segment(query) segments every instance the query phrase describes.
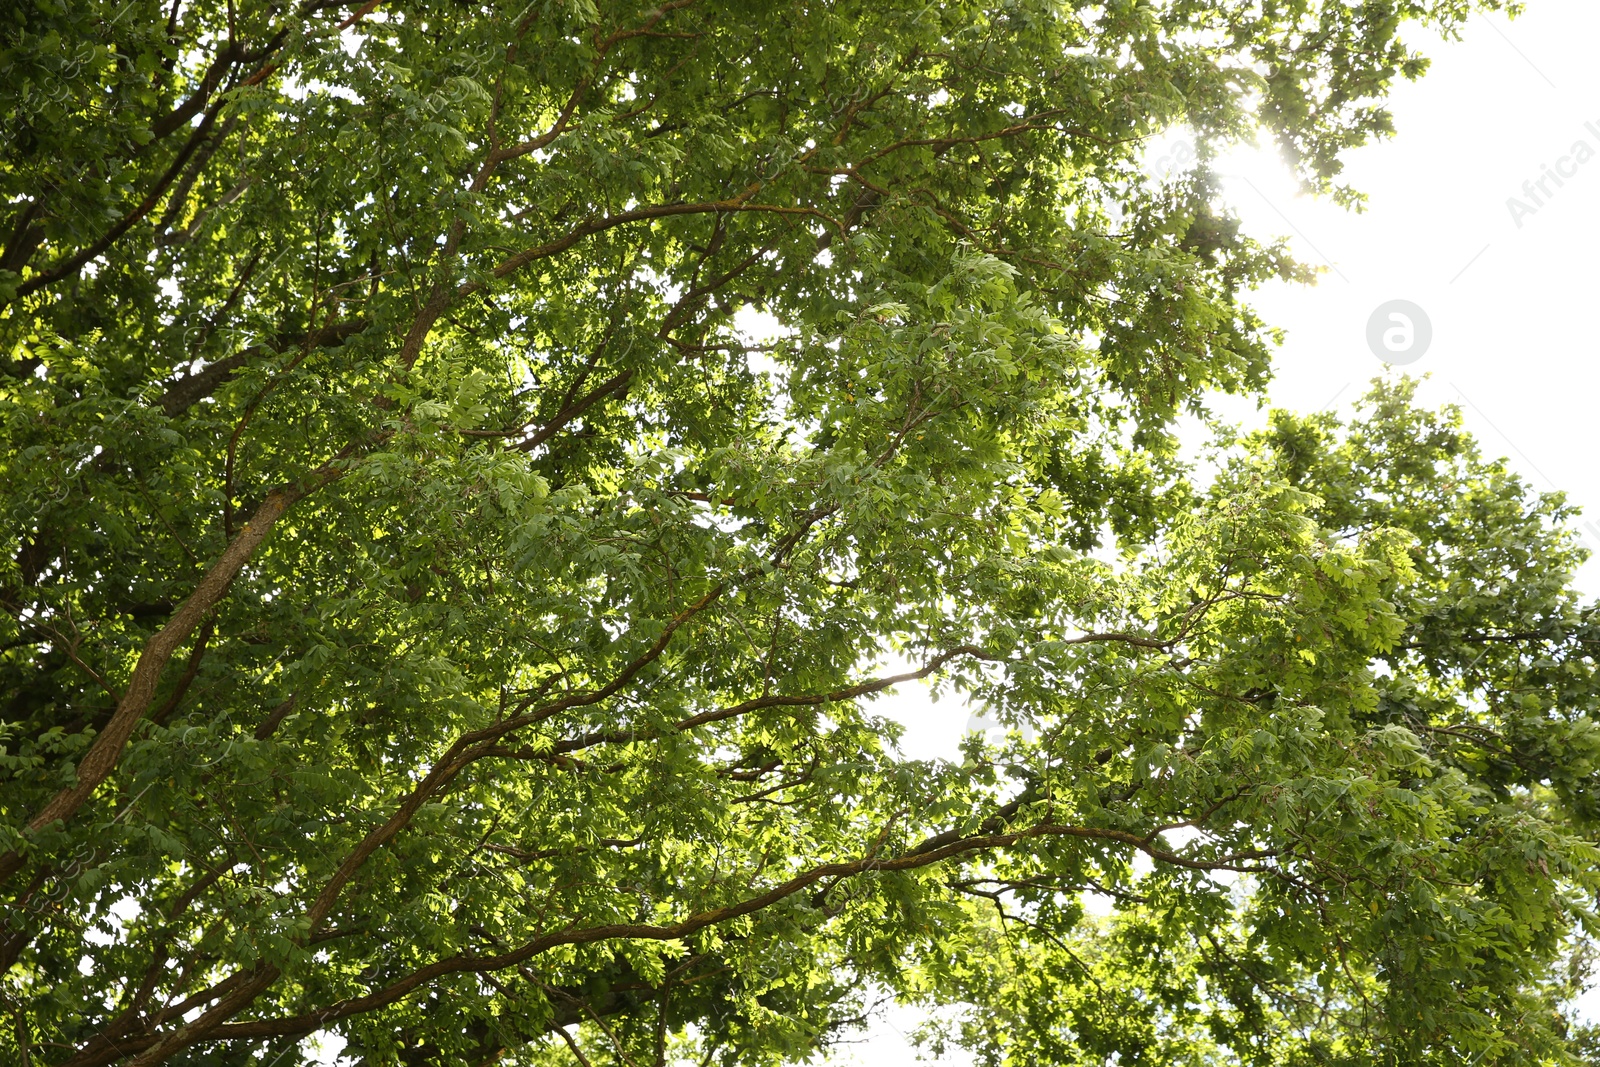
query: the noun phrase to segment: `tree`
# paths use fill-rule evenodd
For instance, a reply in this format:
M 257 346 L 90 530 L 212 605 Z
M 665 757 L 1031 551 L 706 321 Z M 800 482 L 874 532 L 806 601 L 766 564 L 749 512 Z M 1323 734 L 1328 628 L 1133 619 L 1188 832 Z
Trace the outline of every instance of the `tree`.
M 1359 422 L 1277 415 L 1266 433 L 1218 436 L 1210 485 L 1192 475 L 1173 428 L 1212 391 L 1260 391 L 1275 336 L 1242 301 L 1266 277 L 1310 277 L 1281 248 L 1253 241 L 1222 208 L 1208 163 L 1222 144 L 1266 130 L 1310 187 L 1340 198 L 1339 154 L 1389 130 L 1383 93 L 1426 65 L 1398 36 L 1407 23 L 1460 24 L 1466 0 L 1167 0 L 1161 3 L 544 3 L 39 0 L 0 12 L 3 111 L 0 640 L 0 836 L 7 1061 L 27 1065 L 273 1064 L 305 1061 L 309 1034 L 338 1034 L 357 1063 L 778 1063 L 826 1048 L 882 995 L 956 1012 L 934 1043 L 963 1042 L 985 1063 L 1594 1063 L 1590 1036 L 1565 1018 L 1595 925 L 1596 616 L 1572 593 L 1571 509 L 1480 455 L 1451 412 L 1418 412 L 1407 384 L 1379 384 Z M 1009 727 L 965 740 L 961 764 L 907 761 L 871 698 L 919 678 Z M 1149 137 L 1179 127 L 1194 139 L 1195 165 L 1159 180 L 1140 168 Z M 756 337 L 740 309 L 770 313 L 777 332 Z M 1116 901 L 1109 918 L 1084 912 L 1086 891 Z

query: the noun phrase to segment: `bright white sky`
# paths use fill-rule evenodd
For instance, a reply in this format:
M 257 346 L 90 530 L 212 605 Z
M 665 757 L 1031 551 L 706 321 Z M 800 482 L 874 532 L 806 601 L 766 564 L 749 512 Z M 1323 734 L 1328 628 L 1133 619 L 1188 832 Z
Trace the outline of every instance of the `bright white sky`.
M 1394 97 L 1397 137 L 1352 155 L 1346 177 L 1370 197 L 1368 212 L 1356 216 L 1324 202 L 1297 197 L 1282 168 L 1267 153 L 1242 153 L 1228 161 L 1228 195 L 1253 231 L 1287 235 L 1303 260 L 1329 268 L 1315 288 L 1274 285 L 1255 299 L 1265 318 L 1290 332 L 1276 362 L 1273 403 L 1293 409 L 1345 408 L 1382 366 L 1364 341 L 1371 311 L 1390 299 L 1408 299 L 1424 309 L 1434 325 L 1432 345 L 1406 372 L 1432 375 L 1421 392 L 1426 403 L 1456 403 L 1489 455 L 1504 455 L 1538 490 L 1561 489 L 1590 514 L 1589 547 L 1600 551 L 1600 468 L 1593 463 L 1596 307 L 1600 265 L 1600 73 L 1592 52 L 1600 36 L 1600 6 L 1580 0 L 1535 0 L 1515 23 L 1494 15 L 1473 20 L 1460 43 L 1425 45 L 1435 64 L 1424 80 L 1400 87 Z M 1580 576 L 1585 591 L 1600 592 L 1600 559 Z M 1535 211 L 1515 219 L 1507 201 L 1514 197 Z M 1547 197 L 1536 184 L 1557 166 L 1572 176 L 1546 180 Z M 1523 185 L 1531 182 L 1544 204 L 1534 206 Z
M 1277 358 L 1271 404 L 1300 411 L 1350 407 L 1374 376 L 1391 372 L 1366 344 L 1367 322 L 1379 305 L 1401 298 L 1421 307 L 1432 323 L 1429 349 L 1405 371 L 1428 376 L 1419 397 L 1430 406 L 1454 402 L 1488 455 L 1501 455 L 1538 490 L 1560 489 L 1587 512 L 1586 542 L 1600 554 L 1600 464 L 1596 463 L 1597 312 L 1600 308 L 1600 70 L 1593 53 L 1600 36 L 1600 5 L 1590 0 L 1535 0 L 1515 23 L 1498 16 L 1475 18 L 1459 42 L 1443 43 L 1413 30 L 1410 39 L 1435 60 L 1423 81 L 1398 87 L 1392 100 L 1398 135 L 1350 156 L 1344 179 L 1370 196 L 1362 215 L 1302 196 L 1273 151 L 1243 150 L 1226 159 L 1227 195 L 1254 235 L 1288 237 L 1302 261 L 1328 267 L 1315 288 L 1273 284 L 1253 300 L 1266 321 L 1289 331 Z M 873 708 L 904 723 L 906 754 L 920 758 L 952 757 L 970 713 L 954 700 L 932 705 L 921 686 L 908 686 Z M 841 1067 L 904 1067 L 917 1061 L 905 1034 L 919 1022 L 916 1013 L 893 1009 L 855 1045 L 839 1050 L 830 1060 Z M 1217 408 L 1251 427 L 1265 420 L 1251 403 L 1230 403 Z M 1570 173 L 1559 186 L 1548 178 L 1538 205 L 1522 189 L 1558 166 Z M 1599 556 L 1580 573 L 1580 585 L 1590 596 L 1600 591 Z M 1600 991 L 1591 991 L 1581 1005 L 1591 1018 L 1600 1018 Z M 1506 201 L 1514 196 L 1535 211 L 1515 219 Z M 1580 164 L 1573 148 L 1581 140 L 1594 155 Z

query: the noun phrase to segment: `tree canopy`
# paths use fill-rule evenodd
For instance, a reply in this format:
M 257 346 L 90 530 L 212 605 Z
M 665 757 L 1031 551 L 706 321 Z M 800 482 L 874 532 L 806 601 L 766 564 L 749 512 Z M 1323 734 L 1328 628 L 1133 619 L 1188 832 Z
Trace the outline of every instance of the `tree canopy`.
M 1352 203 L 1340 156 L 1390 129 L 1385 92 L 1427 66 L 1402 35 L 1422 23 L 1449 33 L 1476 10 L 1467 0 L 662 1 L 24 0 L 0 9 L 0 773 L 0 1050 L 22 1066 L 292 1065 L 335 1036 L 351 1063 L 624 1067 L 799 1063 L 828 1049 L 882 996 L 937 1010 L 930 1048 L 967 1047 L 983 1066 L 1599 1063 L 1592 1033 L 1569 1016 L 1595 926 L 1600 618 L 1573 591 L 1572 509 L 1481 454 L 1453 412 L 1419 410 L 1410 382 L 1378 382 L 1353 421 L 1276 412 L 1261 433 L 1217 432 L 1202 465 L 1178 447 L 1177 426 L 1216 393 L 1261 394 L 1277 335 L 1246 304 L 1258 283 L 1312 274 L 1228 213 L 1209 161 L 1236 140 L 1270 138 L 1310 190 Z M 920 679 L 1007 727 L 966 737 L 959 762 L 908 760 L 873 698 Z M 1151 137 L 1178 129 L 1195 161 L 1170 176 L 1143 165 Z

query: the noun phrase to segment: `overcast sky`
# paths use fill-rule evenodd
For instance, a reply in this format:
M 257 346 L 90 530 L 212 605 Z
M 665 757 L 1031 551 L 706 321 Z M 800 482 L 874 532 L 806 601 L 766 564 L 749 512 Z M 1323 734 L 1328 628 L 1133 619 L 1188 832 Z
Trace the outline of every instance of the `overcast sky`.
M 1435 60 L 1428 76 L 1393 93 L 1397 136 L 1350 155 L 1344 179 L 1370 197 L 1364 214 L 1299 195 L 1274 152 L 1243 150 L 1226 159 L 1227 195 L 1255 236 L 1287 236 L 1302 261 L 1327 267 L 1316 287 L 1275 285 L 1256 294 L 1254 304 L 1266 320 L 1289 331 L 1276 359 L 1271 404 L 1300 411 L 1350 407 L 1374 376 L 1403 372 L 1430 376 L 1419 393 L 1423 404 L 1456 403 L 1488 455 L 1502 455 L 1539 490 L 1561 490 L 1584 509 L 1588 547 L 1600 554 L 1600 463 L 1596 462 L 1597 317 L 1600 313 L 1600 7 L 1594 0 L 1531 0 L 1527 13 L 1513 22 L 1501 16 L 1476 17 L 1454 43 L 1413 30 L 1408 38 Z M 874 707 L 904 723 L 906 754 L 919 758 L 952 757 L 970 713 L 951 702 L 933 706 L 914 685 Z M 919 1017 L 897 1009 L 856 1044 L 833 1055 L 834 1064 L 900 1067 L 916 1061 L 905 1035 Z M 1413 350 L 1388 353 L 1393 360 L 1415 357 L 1402 368 L 1391 368 L 1368 345 L 1369 324 L 1379 309 L 1380 334 L 1399 347 L 1413 337 Z M 1264 421 L 1253 404 L 1228 403 L 1218 408 L 1248 426 Z M 1600 593 L 1599 557 L 1579 574 L 1585 594 Z M 1419 308 L 1427 326 L 1405 308 L 1409 322 L 1388 318 L 1394 300 Z M 1581 1006 L 1590 1018 L 1600 1018 L 1600 996 L 1591 991 Z M 1414 342 L 1429 327 L 1433 336 L 1419 357 Z M 1176 155 L 1170 143 L 1152 149 L 1158 158 Z

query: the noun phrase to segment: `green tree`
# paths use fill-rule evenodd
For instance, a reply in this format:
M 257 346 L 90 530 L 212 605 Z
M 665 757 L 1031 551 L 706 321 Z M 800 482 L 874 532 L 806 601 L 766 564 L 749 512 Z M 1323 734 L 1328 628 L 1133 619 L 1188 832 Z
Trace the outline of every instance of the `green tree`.
M 1479 455 L 1452 413 L 1417 412 L 1406 384 L 1378 386 L 1356 423 L 1278 415 L 1264 434 L 1218 440 L 1212 484 L 1197 486 L 1173 434 L 1209 391 L 1260 391 L 1275 337 L 1241 301 L 1264 278 L 1309 276 L 1281 248 L 1252 241 L 1221 206 L 1208 162 L 1221 145 L 1265 131 L 1311 188 L 1339 198 L 1339 154 L 1389 130 L 1382 94 L 1427 65 L 1398 36 L 1407 24 L 1459 25 L 1468 0 L 1258 0 L 665 3 L 24 0 L 0 10 L 0 508 L 0 878 L 5 1061 L 27 1065 L 293 1064 L 321 1032 L 361 1064 L 778 1064 L 825 1049 L 881 995 L 950 1010 L 932 1044 L 965 1043 L 987 1064 L 1567 1064 L 1594 1062 L 1591 1037 L 1561 1013 L 1582 977 L 1596 889 L 1596 617 L 1572 593 L 1571 509 Z M 871 698 L 919 678 L 1009 727 L 966 738 L 961 763 L 907 761 Z M 1181 127 L 1195 144 L 1195 166 L 1157 179 L 1140 164 L 1150 136 Z M 740 309 L 771 314 L 776 336 L 753 339 Z M 1085 892 L 1115 900 L 1109 919 L 1085 913 Z

